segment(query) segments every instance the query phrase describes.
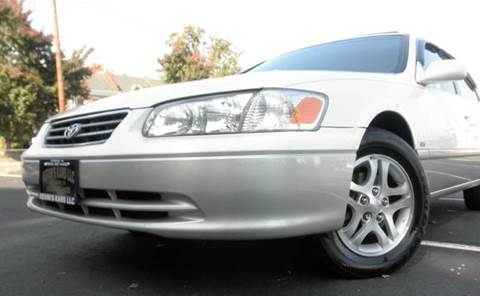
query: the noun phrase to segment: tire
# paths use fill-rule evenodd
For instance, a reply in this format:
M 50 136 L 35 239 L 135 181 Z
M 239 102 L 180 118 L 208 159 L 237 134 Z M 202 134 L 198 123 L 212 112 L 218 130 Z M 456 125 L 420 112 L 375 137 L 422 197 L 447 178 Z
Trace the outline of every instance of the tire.
M 148 235 L 148 233 L 137 231 L 131 230 L 127 230 L 130 235 L 135 236 L 143 236 Z
M 477 211 L 480 210 L 480 187 L 475 187 L 470 189 L 464 190 L 464 201 L 466 206 L 469 210 L 473 210 Z
M 330 266 L 342 276 L 358 278 L 371 277 L 387 274 L 401 266 L 414 254 L 425 234 L 428 221 L 429 207 L 429 194 L 425 174 L 415 151 L 401 138 L 396 135 L 385 130 L 374 128 L 369 128 L 362 140 L 357 156 L 356 166 L 351 180 L 360 183 L 359 176 L 365 179 L 365 184 L 360 187 L 362 192 L 366 192 L 365 188 L 372 188 L 371 194 L 366 195 L 353 191 L 353 184 L 350 192 L 345 224 L 341 230 L 318 236 L 320 242 Z M 387 180 L 377 186 L 367 187 L 383 180 Z M 379 174 L 373 174 L 376 162 Z M 371 168 L 369 173 L 366 163 Z

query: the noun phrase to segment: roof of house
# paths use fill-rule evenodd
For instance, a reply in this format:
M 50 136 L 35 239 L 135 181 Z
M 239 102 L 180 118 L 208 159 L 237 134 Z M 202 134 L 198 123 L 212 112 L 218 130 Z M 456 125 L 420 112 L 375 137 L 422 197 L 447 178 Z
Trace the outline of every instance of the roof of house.
M 92 74 L 90 78 L 85 82 L 92 93 L 96 93 L 115 94 L 115 93 L 132 91 L 138 89 L 156 86 L 163 84 L 160 80 L 122 75 L 117 75 L 106 71 L 98 72 Z

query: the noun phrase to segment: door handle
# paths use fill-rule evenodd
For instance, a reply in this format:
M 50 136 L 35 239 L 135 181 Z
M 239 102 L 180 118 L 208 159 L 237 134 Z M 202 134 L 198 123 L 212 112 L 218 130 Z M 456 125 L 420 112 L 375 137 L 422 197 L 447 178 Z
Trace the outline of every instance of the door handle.
M 465 120 L 470 120 L 470 116 L 467 115 L 465 116 L 464 117 Z

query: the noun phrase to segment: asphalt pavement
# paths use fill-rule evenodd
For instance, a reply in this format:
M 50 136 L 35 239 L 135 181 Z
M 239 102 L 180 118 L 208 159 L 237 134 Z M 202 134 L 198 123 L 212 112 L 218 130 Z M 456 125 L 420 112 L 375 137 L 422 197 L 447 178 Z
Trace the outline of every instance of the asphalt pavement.
M 29 212 L 25 206 L 26 196 L 20 178 L 0 178 L 0 295 L 182 295 L 406 295 L 480 295 L 480 212 L 466 211 L 461 194 L 452 195 L 433 202 L 426 244 L 438 246 L 422 246 L 413 258 L 400 270 L 392 274 L 377 278 L 364 280 L 344 280 L 331 274 L 309 254 L 301 241 L 293 239 L 247 242 L 172 241 L 149 235 L 133 235 L 125 231 L 97 227 L 60 220 Z

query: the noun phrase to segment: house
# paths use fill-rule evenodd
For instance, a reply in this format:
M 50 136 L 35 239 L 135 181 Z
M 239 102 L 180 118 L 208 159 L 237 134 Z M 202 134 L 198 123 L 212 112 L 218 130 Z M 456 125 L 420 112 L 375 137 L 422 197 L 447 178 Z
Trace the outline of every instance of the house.
M 87 104 L 100 99 L 121 93 L 133 91 L 163 84 L 162 81 L 154 79 L 129 76 L 127 75 L 120 75 L 114 74 L 98 65 L 94 65 L 91 69 L 92 73 L 91 77 L 84 82 L 90 91 L 87 99 L 77 98 L 79 99 L 71 99 L 67 100 L 67 110 L 83 104 Z

